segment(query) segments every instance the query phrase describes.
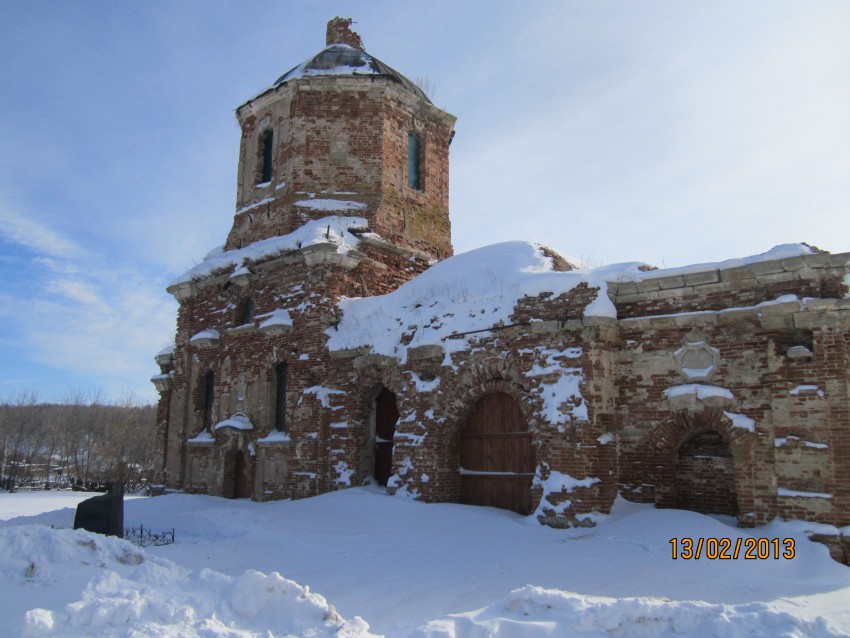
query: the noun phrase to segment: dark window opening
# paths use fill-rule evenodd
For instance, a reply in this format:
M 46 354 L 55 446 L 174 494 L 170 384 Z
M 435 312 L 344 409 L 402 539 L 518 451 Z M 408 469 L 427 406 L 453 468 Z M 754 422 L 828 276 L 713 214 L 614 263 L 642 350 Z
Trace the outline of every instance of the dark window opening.
M 409 186 L 418 190 L 421 188 L 420 169 L 420 162 L 421 146 L 419 137 L 413 133 L 409 133 L 408 138 L 408 182 Z
M 270 129 L 264 135 L 261 142 L 262 158 L 262 167 L 260 183 L 266 183 L 270 182 L 272 178 L 273 156 L 273 133 Z
M 275 368 L 275 400 L 274 429 L 277 431 L 284 431 L 286 423 L 285 413 L 286 405 L 286 395 L 288 366 L 286 362 L 281 362 Z
M 243 302 L 239 318 L 239 325 L 243 325 L 248 324 L 253 322 L 255 306 L 253 301 L 250 297 Z
M 205 373 L 204 380 L 204 393 L 203 416 L 203 430 L 209 430 L 211 426 L 213 404 L 214 398 L 214 390 L 215 376 L 213 370 L 209 370 Z
M 813 331 L 805 329 L 792 329 L 779 331 L 775 334 L 774 339 L 778 350 L 782 352 L 786 351 L 789 347 L 799 346 L 806 347 L 810 352 L 814 350 L 814 345 Z

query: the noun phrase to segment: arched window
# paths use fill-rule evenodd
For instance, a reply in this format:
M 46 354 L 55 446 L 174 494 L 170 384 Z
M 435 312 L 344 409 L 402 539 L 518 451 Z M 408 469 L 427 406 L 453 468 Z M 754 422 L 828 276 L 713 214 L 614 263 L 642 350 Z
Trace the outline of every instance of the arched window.
M 204 376 L 204 387 L 203 418 L 203 430 L 209 430 L 211 426 L 214 397 L 214 390 L 215 376 L 213 370 L 207 370 Z
M 243 302 L 240 309 L 239 315 L 237 318 L 237 325 L 245 325 L 253 322 L 254 316 L 255 304 L 251 298 L 246 298 Z
M 286 396 L 287 382 L 288 366 L 286 362 L 281 362 L 275 366 L 275 396 L 274 429 L 281 432 L 285 430 L 286 422 L 285 412 L 286 408 Z
M 420 169 L 420 159 L 421 147 L 419 137 L 414 133 L 410 132 L 408 135 L 408 182 L 409 186 L 418 190 L 421 188 Z
M 261 170 L 259 183 L 266 183 L 270 182 L 272 178 L 273 160 L 273 131 L 269 130 L 263 134 L 261 139 L 260 148 L 262 160 Z

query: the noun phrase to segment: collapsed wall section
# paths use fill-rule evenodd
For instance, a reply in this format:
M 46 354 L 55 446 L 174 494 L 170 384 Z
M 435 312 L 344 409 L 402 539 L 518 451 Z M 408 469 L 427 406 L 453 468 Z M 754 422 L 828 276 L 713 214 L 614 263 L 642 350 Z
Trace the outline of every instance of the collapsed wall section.
M 848 255 L 806 254 L 729 268 L 656 277 L 637 282 L 610 284 L 609 293 L 618 308 L 620 339 L 615 352 L 620 489 L 630 499 L 666 507 L 692 507 L 702 501 L 702 512 L 735 513 L 742 525 L 763 524 L 775 516 L 847 526 L 850 512 L 843 470 L 850 452 L 845 443 L 850 425 L 847 415 L 848 366 L 846 340 L 850 317 L 850 300 L 845 299 Z M 693 455 L 689 452 L 709 432 L 721 437 L 725 450 L 711 445 Z M 725 482 L 731 486 L 723 492 L 731 508 L 716 503 L 718 485 Z

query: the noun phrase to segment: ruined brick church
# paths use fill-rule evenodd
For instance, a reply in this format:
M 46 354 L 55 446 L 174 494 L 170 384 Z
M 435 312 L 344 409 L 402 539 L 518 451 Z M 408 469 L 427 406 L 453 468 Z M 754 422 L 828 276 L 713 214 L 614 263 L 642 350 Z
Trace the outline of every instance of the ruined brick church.
M 632 501 L 735 516 L 743 527 L 762 524 L 777 516 L 850 526 L 849 254 L 832 255 L 801 244 L 786 245 L 752 258 L 666 270 L 635 264 L 589 269 L 545 247 L 513 241 L 453 256 L 449 211 L 449 152 L 456 118 L 438 108 L 416 84 L 365 51 L 349 20 L 337 18 L 328 23 L 327 47 L 235 110 L 241 130 L 235 217 L 227 242 L 167 288 L 180 303 L 175 344 L 158 354 L 158 442 L 162 456 L 162 483 L 168 489 L 258 500 L 304 498 L 351 486 L 373 484 L 426 501 L 477 504 L 513 510 L 554 526 L 587 525 L 589 512 L 608 512 L 618 494 Z

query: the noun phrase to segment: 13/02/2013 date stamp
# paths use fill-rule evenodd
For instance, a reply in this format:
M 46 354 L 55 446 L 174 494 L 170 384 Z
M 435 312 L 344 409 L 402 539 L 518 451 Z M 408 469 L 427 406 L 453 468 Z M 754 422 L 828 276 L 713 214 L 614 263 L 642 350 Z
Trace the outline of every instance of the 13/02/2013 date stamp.
M 702 558 L 728 560 L 743 558 L 748 560 L 791 559 L 795 558 L 795 540 L 790 538 L 781 539 L 757 538 L 685 538 L 672 538 L 669 542 L 672 547 L 672 559 L 698 559 Z

